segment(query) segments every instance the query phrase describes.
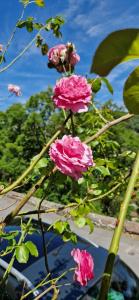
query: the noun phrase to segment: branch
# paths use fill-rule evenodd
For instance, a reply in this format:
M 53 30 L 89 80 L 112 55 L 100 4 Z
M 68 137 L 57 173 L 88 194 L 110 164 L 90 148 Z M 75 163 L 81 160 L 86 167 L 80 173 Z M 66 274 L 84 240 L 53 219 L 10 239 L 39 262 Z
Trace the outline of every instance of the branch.
M 6 194 L 8 192 L 12 190 L 18 186 L 19 186 L 22 180 L 32 171 L 35 166 L 45 153 L 49 147 L 53 142 L 59 135 L 63 130 L 65 125 L 70 117 L 71 116 L 71 112 L 67 117 L 62 126 L 61 125 L 61 129 L 58 130 L 49 141 L 43 148 L 39 154 L 37 156 L 35 160 L 34 158 L 34 162 L 33 160 L 30 165 L 16 181 L 12 183 L 12 184 L 1 191 L 0 190 L 0 195 Z
M 6 66 L 1 69 L 0 68 L 0 73 L 4 72 L 5 71 L 12 66 L 15 62 L 19 60 L 23 55 L 32 45 L 35 41 L 38 35 L 38 33 L 39 35 L 41 31 L 45 29 L 46 25 L 42 27 L 37 33 L 34 37 L 27 45 L 19 54 L 20 55 L 18 55 Z
M 5 55 L 14 37 L 17 29 L 17 26 L 16 26 L 18 22 L 20 22 L 22 19 L 24 15 L 25 9 L 27 7 L 24 7 L 22 11 L 21 15 L 16 24 L 14 29 L 13 30 L 13 31 L 7 44 L 5 48 L 3 53 L 2 54 L 1 60 L 0 63 L 2 62 Z
M 103 127 L 99 130 L 98 131 L 97 133 L 90 137 L 85 140 L 84 142 L 88 144 L 89 143 L 95 140 L 96 139 L 110 128 L 113 126 L 118 124 L 131 118 L 135 115 L 133 114 L 128 113 L 128 114 L 125 115 L 119 118 L 109 122 Z

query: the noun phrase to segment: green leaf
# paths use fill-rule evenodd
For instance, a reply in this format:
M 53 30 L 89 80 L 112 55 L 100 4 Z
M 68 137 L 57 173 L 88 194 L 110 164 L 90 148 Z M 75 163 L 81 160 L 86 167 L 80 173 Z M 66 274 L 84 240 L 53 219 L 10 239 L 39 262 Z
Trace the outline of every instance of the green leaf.
M 31 241 L 27 241 L 25 244 L 29 251 L 32 256 L 38 257 L 39 253 L 38 254 L 38 250 L 35 244 Z
M 37 164 L 36 163 L 35 169 L 39 169 L 46 168 L 48 164 L 48 159 L 46 158 L 42 158 L 42 160 L 41 158 Z
M 75 243 L 77 243 L 77 238 L 75 233 L 74 235 L 74 233 L 70 231 L 71 232 L 65 232 L 63 235 L 63 241 L 66 242 L 70 241 L 70 240 Z
M 95 93 L 96 93 L 100 90 L 101 86 L 101 78 L 96 78 L 94 79 L 89 79 L 87 80 L 89 84 L 91 84 L 92 91 Z
M 90 228 L 90 233 L 92 233 L 94 229 L 94 225 L 91 219 L 90 218 L 86 218 L 86 226 L 87 224 Z
M 86 218 L 83 217 L 79 217 L 75 219 L 74 222 L 79 228 L 83 228 L 85 226 L 86 222 Z
M 46 55 L 48 52 L 48 46 L 45 42 L 41 47 L 41 49 L 42 55 Z
M 101 172 L 103 176 L 110 176 L 110 174 L 109 169 L 103 166 L 99 166 L 101 167 L 96 167 L 95 170 L 97 170 Z
M 24 21 L 19 21 L 16 25 L 16 27 L 21 28 L 25 27 L 26 25 L 26 20 L 22 20 Z
M 100 195 L 102 192 L 102 190 L 93 190 L 93 194 L 96 196 Z
M 29 250 L 25 244 L 23 244 L 21 245 L 16 248 L 16 259 L 17 259 L 19 263 L 27 263 L 27 262 L 29 258 Z
M 57 221 L 53 226 L 53 227 L 58 233 L 62 234 L 67 227 L 68 223 L 63 221 Z
M 33 26 L 34 29 L 39 30 L 43 27 L 43 24 L 39 23 L 34 23 Z
M 113 32 L 104 39 L 99 46 L 96 51 L 93 60 L 91 68 L 91 72 L 93 72 L 101 76 L 107 76 L 114 67 L 120 63 L 139 58 L 139 29 L 123 29 L 125 30 L 121 30 Z
M 18 234 L 17 230 L 16 232 L 6 233 L 0 232 L 0 238 L 7 239 L 7 240 L 11 240 L 15 238 Z
M 36 5 L 41 6 L 39 7 L 44 7 L 45 3 L 44 0 L 35 0 Z
M 123 94 L 124 102 L 126 107 L 129 111 L 130 113 L 137 114 L 138 116 L 139 112 L 139 67 L 137 67 L 129 76 L 125 83 L 124 88 Z
M 114 91 L 113 92 L 113 88 L 108 79 L 104 77 L 101 78 L 101 79 L 105 84 L 108 90 L 112 95 Z

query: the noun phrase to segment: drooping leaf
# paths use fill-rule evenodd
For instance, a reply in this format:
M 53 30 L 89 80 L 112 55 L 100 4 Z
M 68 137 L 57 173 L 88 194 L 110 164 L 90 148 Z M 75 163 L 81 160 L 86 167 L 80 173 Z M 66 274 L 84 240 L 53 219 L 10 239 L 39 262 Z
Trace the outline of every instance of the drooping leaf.
M 23 244 L 21 245 L 16 248 L 16 259 L 17 259 L 19 263 L 27 263 L 27 262 L 29 258 L 29 250 L 25 244 Z
M 31 241 L 27 241 L 25 244 L 29 251 L 32 256 L 38 257 L 38 250 L 35 244 Z
M 41 49 L 42 55 L 46 55 L 48 51 L 48 46 L 45 42 L 41 47 Z
M 139 67 L 137 67 L 129 76 L 125 83 L 124 88 L 123 94 L 124 102 L 126 107 L 129 111 L 130 113 L 137 114 L 138 116 L 139 112 Z
M 104 39 L 100 44 L 97 49 L 93 58 L 93 60 L 91 68 L 91 72 L 93 72 L 101 76 L 107 76 L 114 67 L 120 63 L 139 58 L 139 29 L 123 29 L 125 30 L 121 30 L 113 32 Z
M 105 84 L 108 90 L 112 95 L 114 91 L 113 92 L 113 88 L 108 79 L 104 77 L 101 78 L 101 79 Z

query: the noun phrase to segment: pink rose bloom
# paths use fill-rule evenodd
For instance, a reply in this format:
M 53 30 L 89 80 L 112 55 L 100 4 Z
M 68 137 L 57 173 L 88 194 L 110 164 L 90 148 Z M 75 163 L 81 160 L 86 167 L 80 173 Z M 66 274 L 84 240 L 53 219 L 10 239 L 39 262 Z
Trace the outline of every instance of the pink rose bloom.
M 57 65 L 60 63 L 60 60 L 63 61 L 66 59 L 67 48 L 66 47 L 64 44 L 60 44 L 60 45 L 55 46 L 50 49 L 47 54 L 48 56 L 49 61 L 54 65 L 56 66 Z
M 55 88 L 54 86 L 54 91 L 53 100 L 56 106 L 60 108 L 69 109 L 73 112 L 79 112 L 77 113 L 88 111 L 88 106 L 91 100 L 92 93 L 91 86 L 92 85 L 88 84 L 86 78 L 81 76 L 73 75 L 69 77 L 64 77 L 57 81 Z
M 74 67 L 77 62 L 79 62 L 80 58 L 80 57 L 76 52 L 74 45 L 71 43 L 67 43 L 66 45 L 64 44 L 57 45 L 53 47 L 49 50 L 47 55 L 48 55 L 49 62 L 48 66 L 50 67 L 54 67 L 60 72 L 69 71 L 71 67 L 72 71 Z
M 91 86 L 92 85 L 88 84 L 86 78 L 82 76 L 73 75 L 69 77 L 64 77 L 57 81 L 55 88 L 54 86 L 54 91 L 53 100 L 56 106 L 60 108 L 69 109 L 73 112 L 78 112 L 78 113 L 87 111 L 88 110 L 88 106 L 91 100 L 92 93 Z
M 81 284 L 82 286 L 86 286 L 87 285 L 87 281 L 93 279 L 94 277 L 94 262 L 92 257 L 90 253 L 89 254 L 86 250 L 74 249 L 71 252 L 72 257 L 73 255 L 74 260 L 77 264 L 77 267 L 76 267 L 74 276 L 75 280 Z
M 82 177 L 82 172 L 88 171 L 88 167 L 95 165 L 93 161 L 92 151 L 90 147 L 89 147 L 84 143 L 82 143 L 78 137 L 66 136 L 65 134 L 61 140 L 56 140 L 51 146 L 49 151 L 50 157 L 55 163 L 57 167 L 62 173 L 72 177 L 76 180 L 77 180 Z
M 8 91 L 11 93 L 15 94 L 17 96 L 21 96 L 21 88 L 19 86 L 11 84 L 8 84 Z
M 0 44 L 0 52 L 3 52 L 3 46 L 4 45 Z

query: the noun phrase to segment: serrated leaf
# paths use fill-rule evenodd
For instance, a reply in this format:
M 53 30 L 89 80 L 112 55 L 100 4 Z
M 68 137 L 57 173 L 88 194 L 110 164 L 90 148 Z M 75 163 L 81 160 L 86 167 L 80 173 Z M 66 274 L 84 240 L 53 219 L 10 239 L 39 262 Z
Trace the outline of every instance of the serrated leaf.
M 85 226 L 86 222 L 86 218 L 83 217 L 79 217 L 75 219 L 74 222 L 79 228 L 83 228 Z
M 137 67 L 129 76 L 125 83 L 124 87 L 123 96 L 125 105 L 129 112 L 135 114 L 139 115 L 139 67 Z
M 105 84 L 108 90 L 112 95 L 114 91 L 113 92 L 113 87 L 112 86 L 107 78 L 102 77 L 101 79 Z
M 19 246 L 16 248 L 16 259 L 17 259 L 19 263 L 27 263 L 27 262 L 29 258 L 29 249 L 25 246 L 27 245 L 23 244 Z
M 44 7 L 45 3 L 44 0 L 35 0 L 35 2 L 38 6 L 43 7 Z
M 31 241 L 27 241 L 25 244 L 29 251 L 32 256 L 38 257 L 39 253 L 38 254 L 38 250 L 35 244 Z
M 100 44 L 97 49 L 93 58 L 93 60 L 91 68 L 91 72 L 93 72 L 101 76 L 107 76 L 114 67 L 123 62 L 139 58 L 139 29 L 122 29 L 124 30 L 120 30 L 113 32 L 106 37 Z

